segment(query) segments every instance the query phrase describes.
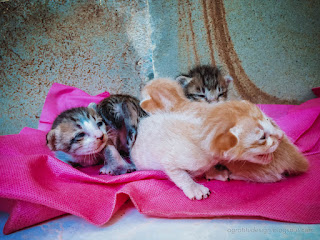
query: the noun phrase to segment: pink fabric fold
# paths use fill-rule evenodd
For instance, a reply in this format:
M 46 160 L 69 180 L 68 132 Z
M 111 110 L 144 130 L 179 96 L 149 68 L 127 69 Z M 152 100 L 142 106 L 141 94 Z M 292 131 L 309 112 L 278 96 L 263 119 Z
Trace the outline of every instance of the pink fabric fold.
M 214 192 L 209 198 L 201 201 L 191 201 L 160 171 L 140 171 L 119 176 L 98 175 L 99 166 L 79 169 L 75 169 L 55 158 L 46 145 L 45 136 L 56 116 L 62 111 L 71 107 L 86 106 L 91 102 L 97 102 L 110 95 L 106 93 L 95 96 L 91 96 L 78 89 L 55 83 L 50 90 L 45 102 L 38 129 L 24 128 L 20 134 L 0 136 L 0 195 L 1 209 L 11 212 L 3 231 L 7 234 L 67 213 L 76 215 L 94 224 L 99 225 L 106 223 L 126 200 L 130 199 L 141 213 L 153 216 L 173 218 L 182 217 L 244 216 L 263 217 L 276 220 L 300 223 L 320 223 L 320 181 L 318 175 L 320 168 L 320 98 L 311 100 L 298 106 L 286 105 L 260 105 L 261 109 L 268 115 L 273 118 L 310 160 L 311 167 L 307 173 L 289 178 L 278 183 L 252 183 L 240 181 L 223 182 L 217 181 L 206 182 L 202 179 L 198 180 Z
M 58 114 L 65 110 L 75 107 L 86 107 L 92 102 L 98 103 L 103 99 L 110 96 L 110 95 L 107 91 L 95 96 L 92 96 L 81 90 L 76 88 L 57 83 L 54 83 L 51 88 L 47 95 L 43 109 L 40 118 L 38 128 L 40 130 L 49 131 L 53 122 Z
M 313 88 L 312 90 L 314 94 L 318 97 L 320 97 L 320 87 L 315 87 L 317 88 Z

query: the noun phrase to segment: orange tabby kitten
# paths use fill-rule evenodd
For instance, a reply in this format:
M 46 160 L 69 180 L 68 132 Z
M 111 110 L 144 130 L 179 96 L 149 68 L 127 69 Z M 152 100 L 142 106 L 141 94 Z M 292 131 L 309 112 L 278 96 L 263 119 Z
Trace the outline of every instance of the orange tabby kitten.
M 213 106 L 203 103 L 190 102 L 184 95 L 182 88 L 170 79 L 158 79 L 149 83 L 142 91 L 143 100 L 140 106 L 146 111 L 153 114 L 161 112 L 189 112 L 199 117 L 207 115 L 204 126 L 210 139 L 210 133 L 216 136 L 216 140 L 212 142 L 211 149 L 219 149 L 220 159 L 220 163 L 229 169 L 221 171 L 214 167 L 206 173 L 207 179 L 212 179 L 225 180 L 229 179 L 253 181 L 260 182 L 274 182 L 283 179 L 283 173 L 293 174 L 300 173 L 307 171 L 309 164 L 306 159 L 288 139 L 276 124 L 270 119 L 266 117 L 260 109 L 247 101 L 220 103 Z M 212 129 L 217 129 L 217 131 L 212 131 Z M 239 161 L 230 161 L 235 159 Z
M 307 160 L 290 141 L 285 135 L 278 147 L 273 154 L 273 160 L 269 164 L 263 165 L 250 162 L 246 161 L 238 161 L 234 162 L 224 161 L 220 161 L 220 163 L 227 167 L 228 170 L 219 170 L 215 168 L 212 168 L 210 173 L 207 174 L 207 179 L 215 179 L 225 181 L 230 179 L 239 180 L 251 181 L 258 182 L 274 182 L 279 181 L 287 175 L 297 174 L 305 172 L 308 170 L 309 164 Z

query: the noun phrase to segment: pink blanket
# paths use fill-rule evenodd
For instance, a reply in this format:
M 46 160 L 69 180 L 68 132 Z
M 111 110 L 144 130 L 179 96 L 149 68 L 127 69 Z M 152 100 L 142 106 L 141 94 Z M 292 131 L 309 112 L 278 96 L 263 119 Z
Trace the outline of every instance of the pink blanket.
M 264 184 L 239 181 L 223 182 L 198 180 L 215 192 L 208 199 L 197 201 L 190 201 L 161 171 L 140 171 L 119 176 L 112 176 L 98 175 L 99 166 L 86 168 L 78 170 L 56 159 L 46 146 L 45 136 L 57 114 L 68 108 L 78 106 L 86 106 L 92 101 L 97 102 L 110 95 L 106 93 L 95 96 L 91 96 L 78 89 L 54 83 L 47 97 L 40 120 L 39 130 L 24 128 L 20 134 L 0 136 L 0 209 L 10 212 L 9 218 L 4 228 L 4 233 L 7 234 L 58 216 L 68 213 L 81 217 L 94 224 L 99 225 L 105 224 L 126 200 L 130 199 L 141 213 L 152 216 L 176 218 L 181 217 L 245 216 L 264 217 L 276 220 L 300 223 L 320 223 L 320 181 L 318 176 L 320 169 L 320 98 L 314 99 L 298 106 L 280 105 L 261 105 L 260 107 L 278 123 L 309 159 L 311 164 L 310 170 L 305 174 L 289 178 L 280 182 Z

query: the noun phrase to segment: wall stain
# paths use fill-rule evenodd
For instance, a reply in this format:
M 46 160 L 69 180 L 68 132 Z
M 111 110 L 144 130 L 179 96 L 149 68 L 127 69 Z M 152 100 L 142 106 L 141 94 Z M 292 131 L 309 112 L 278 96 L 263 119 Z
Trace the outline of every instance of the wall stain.
M 183 52 L 179 51 L 179 58 L 179 63 L 183 63 L 185 61 L 184 57 L 185 53 L 186 55 L 188 66 L 188 68 L 191 68 L 193 64 L 191 63 L 193 62 L 191 54 L 191 44 L 188 25 L 186 23 L 185 19 L 187 18 L 186 14 L 186 10 L 184 9 L 185 1 L 179 0 L 178 3 L 178 8 L 179 20 L 178 25 L 179 23 L 178 32 L 179 50 L 182 48 Z
M 212 37 L 211 32 L 211 30 L 209 22 L 210 21 L 208 15 L 206 0 L 203 0 L 202 3 L 202 7 L 204 19 L 204 24 L 206 31 L 207 46 L 209 47 L 210 58 L 211 62 L 212 65 L 216 65 L 216 63 L 214 55 L 214 51 L 213 46 L 214 46 Z
M 190 30 L 192 41 L 193 52 L 195 57 L 195 62 L 198 66 L 200 63 L 200 62 L 197 50 L 195 34 L 193 27 L 192 21 L 192 17 L 191 4 L 188 0 L 187 3 L 188 6 L 187 10 L 188 14 L 187 16 L 190 28 Z
M 235 52 L 233 44 L 229 33 L 225 15 L 225 11 L 223 1 L 221 0 L 212 1 L 208 0 L 207 2 L 203 1 L 203 7 L 205 7 L 209 10 L 208 12 L 208 18 L 212 20 L 212 25 L 208 26 L 213 29 L 215 41 L 221 61 L 226 64 L 230 74 L 234 80 L 234 84 L 238 92 L 243 99 L 249 100 L 255 103 L 268 104 L 272 103 L 281 104 L 298 104 L 299 102 L 295 100 L 280 99 L 280 98 L 270 95 L 264 92 L 255 85 L 249 78 L 245 72 L 243 68 L 236 52 Z
M 203 19 L 203 24 L 206 31 L 206 41 L 211 64 L 216 65 L 218 61 L 225 66 L 227 71 L 232 76 L 234 80 L 233 84 L 237 92 L 241 97 L 242 99 L 246 99 L 256 103 L 262 103 L 266 104 L 270 103 L 283 104 L 299 104 L 299 101 L 291 99 L 284 99 L 268 94 L 258 87 L 255 84 L 248 76 L 243 68 L 240 60 L 234 48 L 234 46 L 230 36 L 228 26 L 226 20 L 224 5 L 222 0 L 213 1 L 207 0 L 201 0 Z M 188 69 L 203 62 L 202 61 L 199 56 L 200 51 L 197 49 L 197 45 L 202 45 L 198 42 L 202 36 L 196 36 L 192 16 L 192 2 L 179 0 L 178 3 L 179 25 L 178 31 L 179 35 L 179 55 L 187 57 Z M 180 62 L 184 63 L 186 59 L 180 58 Z M 218 59 L 214 56 L 216 49 Z M 185 69 L 185 65 L 181 67 Z
M 0 134 L 7 134 L 18 133 L 24 126 L 37 127 L 38 119 L 46 96 L 53 82 L 69 85 L 79 88 L 93 95 L 106 91 L 113 93 L 128 93 L 138 96 L 140 92 L 139 86 L 145 77 L 140 74 L 141 69 L 136 67 L 135 63 L 139 59 L 126 34 L 125 24 L 131 16 L 129 11 L 137 11 L 133 8 L 145 8 L 143 2 L 121 2 L 108 1 L 101 5 L 94 1 L 34 1 L 12 1 L 0 4 L 0 53 L 1 57 L 0 66 L 0 100 L 3 110 L 0 114 Z

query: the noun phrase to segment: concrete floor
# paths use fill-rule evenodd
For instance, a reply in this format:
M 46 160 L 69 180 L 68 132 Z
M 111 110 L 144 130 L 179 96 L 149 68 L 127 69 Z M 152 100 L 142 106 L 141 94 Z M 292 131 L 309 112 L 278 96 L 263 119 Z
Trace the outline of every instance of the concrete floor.
M 309 239 L 320 239 L 320 224 L 296 224 L 245 218 L 222 218 L 190 219 L 169 219 L 148 217 L 141 214 L 134 208 L 132 202 L 127 202 L 112 218 L 108 223 L 100 227 L 94 226 L 75 216 L 69 215 L 8 235 L 4 235 L 0 234 L 0 239 L 5 240 L 13 239 L 18 240 L 30 239 L 35 240 L 60 240 L 64 239 L 71 240 L 96 240 L 109 239 L 116 240 L 139 239 L 157 240 L 160 239 L 171 240 L 176 240 L 180 239 L 187 240 L 232 239 L 242 240 L 255 239 L 288 239 L 292 240 Z M 0 216 L 0 228 L 3 228 L 5 221 L 8 215 L 3 213 Z
M 146 0 L 124 1 L 100 0 L 47 1 L 42 0 L 18 1 L 0 1 L 0 134 L 16 134 L 25 126 L 36 128 L 46 95 L 52 84 L 56 82 L 77 87 L 93 95 L 107 90 L 113 93 L 127 93 L 138 96 L 141 88 L 147 81 L 155 77 L 174 77 L 195 65 L 208 63 L 221 65 L 235 79 L 231 90 L 231 97 L 248 99 L 256 103 L 297 103 L 314 97 L 310 88 L 320 86 L 320 17 L 320 0 L 301 1 L 215 0 L 176 0 L 166 1 Z M 75 216 L 67 216 L 6 236 L 0 235 L 0 239 L 178 239 L 250 239 L 254 237 L 261 239 L 320 239 L 320 225 L 307 225 L 283 223 L 264 220 L 236 219 L 167 219 L 151 218 L 141 215 L 128 203 L 109 223 L 102 227 L 96 227 Z M 9 215 L 1 212 L 1 228 Z

